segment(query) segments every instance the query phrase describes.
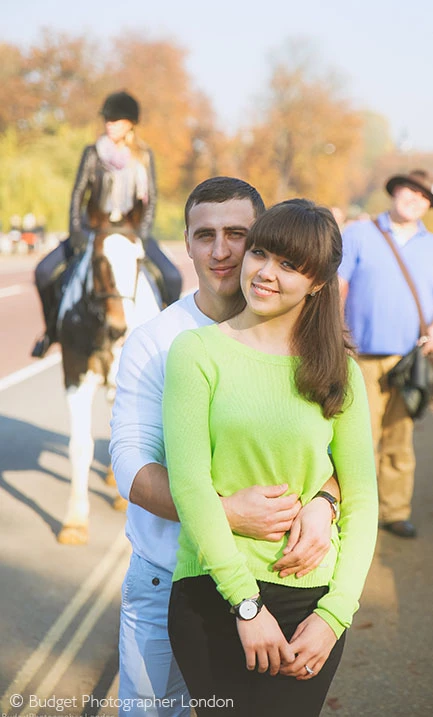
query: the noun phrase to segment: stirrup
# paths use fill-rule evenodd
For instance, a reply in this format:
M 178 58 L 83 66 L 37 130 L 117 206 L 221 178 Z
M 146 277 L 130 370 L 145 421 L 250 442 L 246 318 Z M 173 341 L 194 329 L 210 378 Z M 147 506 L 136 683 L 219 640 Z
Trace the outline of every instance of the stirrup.
M 43 358 L 46 354 L 51 344 L 52 343 L 48 334 L 44 334 L 36 343 L 30 355 L 35 358 Z

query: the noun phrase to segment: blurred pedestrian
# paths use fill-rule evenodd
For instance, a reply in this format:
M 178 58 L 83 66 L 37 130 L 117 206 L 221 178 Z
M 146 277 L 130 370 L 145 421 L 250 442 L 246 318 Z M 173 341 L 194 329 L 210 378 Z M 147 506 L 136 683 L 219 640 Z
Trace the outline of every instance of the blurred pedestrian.
M 380 518 L 382 526 L 397 536 L 409 538 L 416 536 L 416 529 L 411 520 L 411 503 L 414 485 L 415 459 L 413 444 L 413 421 L 409 416 L 399 392 L 387 384 L 386 373 L 416 344 L 420 329 L 419 316 L 414 298 L 394 256 L 380 230 L 389 233 L 415 284 L 427 322 L 431 324 L 433 317 L 433 237 L 420 220 L 433 204 L 433 177 L 425 170 L 414 170 L 409 173 L 392 176 L 386 183 L 386 190 L 392 198 L 390 210 L 378 216 L 379 230 L 372 220 L 354 222 L 343 233 L 343 260 L 339 270 L 342 297 L 345 304 L 345 317 L 359 353 L 359 363 L 364 375 L 369 398 L 379 486 Z M 430 324 L 425 353 L 433 352 L 433 330 Z

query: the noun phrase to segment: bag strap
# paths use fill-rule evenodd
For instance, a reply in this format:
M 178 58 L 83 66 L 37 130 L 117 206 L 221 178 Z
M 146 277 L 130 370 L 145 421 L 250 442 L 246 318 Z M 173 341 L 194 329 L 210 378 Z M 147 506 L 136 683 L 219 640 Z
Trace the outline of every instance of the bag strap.
M 389 232 L 386 231 L 381 228 L 377 219 L 374 219 L 373 222 L 376 227 L 384 237 L 393 253 L 397 261 L 401 271 L 410 289 L 416 304 L 420 321 L 420 336 L 427 336 L 427 324 L 425 320 L 418 293 L 411 276 Z

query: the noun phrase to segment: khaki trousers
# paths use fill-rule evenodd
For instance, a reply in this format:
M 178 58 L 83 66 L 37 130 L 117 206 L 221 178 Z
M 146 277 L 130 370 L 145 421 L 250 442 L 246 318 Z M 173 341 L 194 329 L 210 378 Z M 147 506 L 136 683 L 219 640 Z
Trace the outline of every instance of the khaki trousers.
M 374 356 L 364 355 L 357 358 L 365 380 L 370 410 L 378 480 L 379 498 L 379 516 L 381 521 L 388 522 L 406 520 L 410 517 L 415 473 L 415 457 L 413 445 L 413 421 L 408 415 L 404 404 L 397 390 L 388 386 L 385 375 L 399 360 L 401 356 Z

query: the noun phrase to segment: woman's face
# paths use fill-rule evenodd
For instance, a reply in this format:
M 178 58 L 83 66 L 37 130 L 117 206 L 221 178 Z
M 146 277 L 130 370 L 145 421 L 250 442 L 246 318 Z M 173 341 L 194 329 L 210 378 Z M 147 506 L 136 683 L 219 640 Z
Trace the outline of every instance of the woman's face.
M 115 121 L 105 121 L 105 131 L 108 137 L 115 143 L 123 141 L 128 133 L 132 128 L 133 124 L 130 120 L 124 119 L 120 119 Z
M 286 257 L 282 257 L 254 246 L 246 252 L 243 262 L 241 274 L 241 287 L 248 306 L 253 313 L 265 317 L 272 318 L 290 313 L 298 316 L 305 304 L 305 298 L 314 288 L 314 280 L 298 272 Z

